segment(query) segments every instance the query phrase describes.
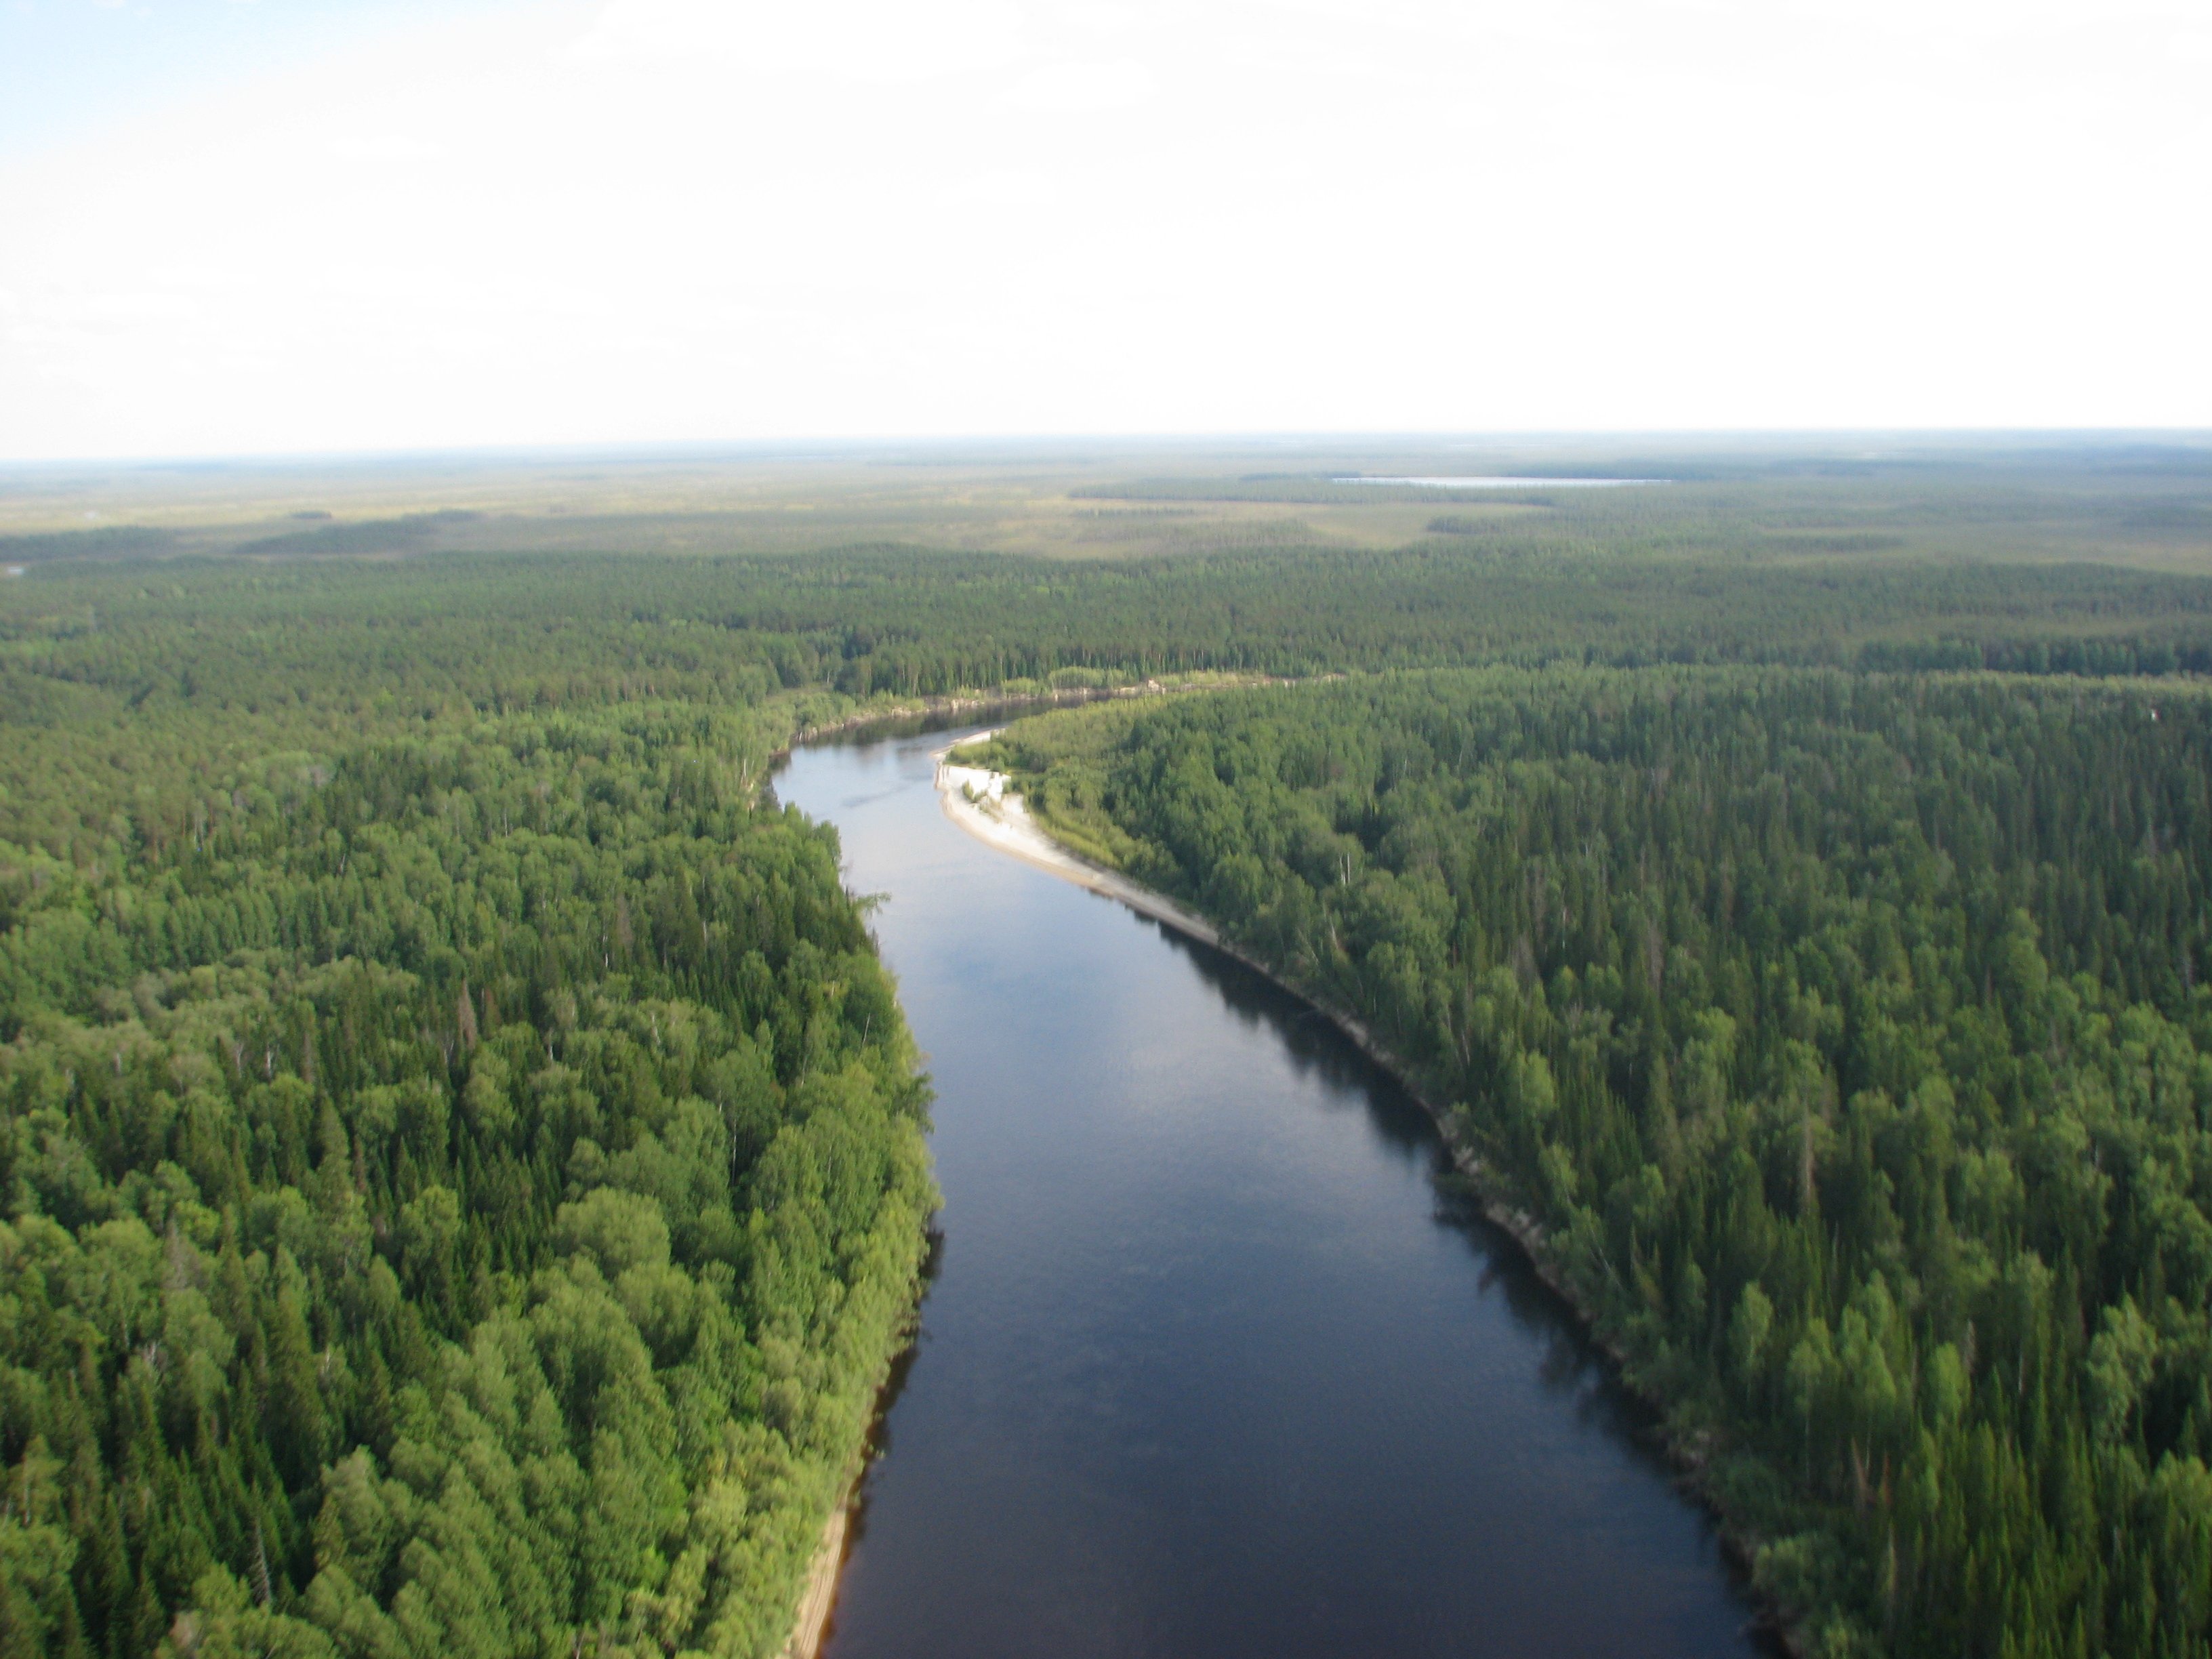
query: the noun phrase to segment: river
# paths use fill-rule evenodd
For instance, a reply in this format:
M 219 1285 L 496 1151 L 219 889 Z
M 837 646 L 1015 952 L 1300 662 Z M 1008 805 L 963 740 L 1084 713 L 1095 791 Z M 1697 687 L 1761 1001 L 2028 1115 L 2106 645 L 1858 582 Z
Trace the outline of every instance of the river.
M 853 890 L 886 895 L 873 924 L 938 1091 L 933 1145 L 945 1200 L 935 1273 L 866 1478 L 825 1654 L 830 1659 L 1053 1659 L 1389 1655 L 1656 1659 L 1759 1652 L 1707 1517 L 1680 1495 L 1642 1434 L 1642 1416 L 1510 1243 L 1454 1190 L 1435 1133 L 1419 1107 L 1322 1018 L 1235 960 L 981 845 L 943 816 L 932 781 L 941 733 L 801 749 L 775 783 L 780 798 L 838 826 Z

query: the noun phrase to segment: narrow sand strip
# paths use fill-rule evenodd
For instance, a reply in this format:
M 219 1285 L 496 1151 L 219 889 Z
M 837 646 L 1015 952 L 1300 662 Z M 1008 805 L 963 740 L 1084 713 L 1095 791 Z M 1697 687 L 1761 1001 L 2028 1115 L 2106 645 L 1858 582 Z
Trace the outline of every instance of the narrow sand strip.
M 1205 921 L 1118 873 L 1093 864 L 1054 841 L 1036 825 L 1019 794 L 1006 794 L 1006 775 L 983 769 L 953 765 L 946 760 L 951 747 L 937 752 L 936 786 L 947 817 L 991 847 L 1058 877 L 1113 899 L 1200 941 L 1218 947 L 1221 942 L 1218 932 Z M 987 731 L 961 742 L 981 741 L 994 734 Z
M 830 1516 L 805 1583 L 793 1632 L 784 1650 L 785 1659 L 816 1659 L 834 1603 L 841 1574 L 852 1500 L 849 1492 Z

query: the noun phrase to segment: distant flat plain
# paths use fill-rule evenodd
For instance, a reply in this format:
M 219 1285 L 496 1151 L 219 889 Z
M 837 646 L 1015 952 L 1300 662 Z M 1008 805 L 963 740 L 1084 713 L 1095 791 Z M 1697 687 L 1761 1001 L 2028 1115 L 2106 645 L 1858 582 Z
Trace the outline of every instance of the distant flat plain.
M 2212 434 L 1862 434 L 1688 438 L 985 442 L 237 461 L 0 465 L 0 560 L 240 553 L 251 557 L 389 556 L 441 552 L 775 553 L 888 544 L 1074 559 L 1129 559 L 1293 548 L 1492 550 L 1504 556 L 1609 553 L 1704 563 L 1853 561 L 2097 562 L 2177 573 L 2212 574 Z M 1421 478 L 1501 476 L 1529 480 L 1510 489 L 1378 489 L 1339 481 L 1359 476 Z M 1547 489 L 1547 479 L 1666 477 L 1666 489 Z

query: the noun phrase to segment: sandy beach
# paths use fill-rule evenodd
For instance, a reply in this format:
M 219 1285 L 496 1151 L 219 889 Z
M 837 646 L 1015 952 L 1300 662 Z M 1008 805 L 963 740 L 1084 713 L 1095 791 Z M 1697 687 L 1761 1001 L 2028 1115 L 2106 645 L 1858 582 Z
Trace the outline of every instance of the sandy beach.
M 1115 900 L 1183 933 L 1218 947 L 1223 944 L 1216 930 L 1204 920 L 1125 877 L 1086 860 L 1057 842 L 1037 826 L 1018 794 L 1007 794 L 1005 774 L 949 763 L 950 747 L 937 753 L 936 784 L 945 814 L 969 833 L 999 850 L 1070 882 Z M 985 732 L 963 740 L 963 744 L 986 739 L 995 732 Z

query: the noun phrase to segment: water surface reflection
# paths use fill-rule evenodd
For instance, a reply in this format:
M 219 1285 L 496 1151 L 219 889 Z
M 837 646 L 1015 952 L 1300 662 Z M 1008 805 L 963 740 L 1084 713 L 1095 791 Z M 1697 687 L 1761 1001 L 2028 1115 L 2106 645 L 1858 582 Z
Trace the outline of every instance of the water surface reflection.
M 934 1076 L 944 1246 L 915 1358 L 890 1409 L 827 1651 L 836 1659 L 905 1656 L 1433 1655 L 1747 1655 L 1746 1618 L 1704 1517 L 1676 1493 L 1642 1435 L 1643 1419 L 1551 1294 L 1456 1187 L 1421 1109 L 1325 1022 L 1239 962 L 990 851 L 943 818 L 931 788 L 930 737 L 803 750 L 778 781 L 782 798 L 839 825 L 854 889 L 889 894 L 875 925 Z

